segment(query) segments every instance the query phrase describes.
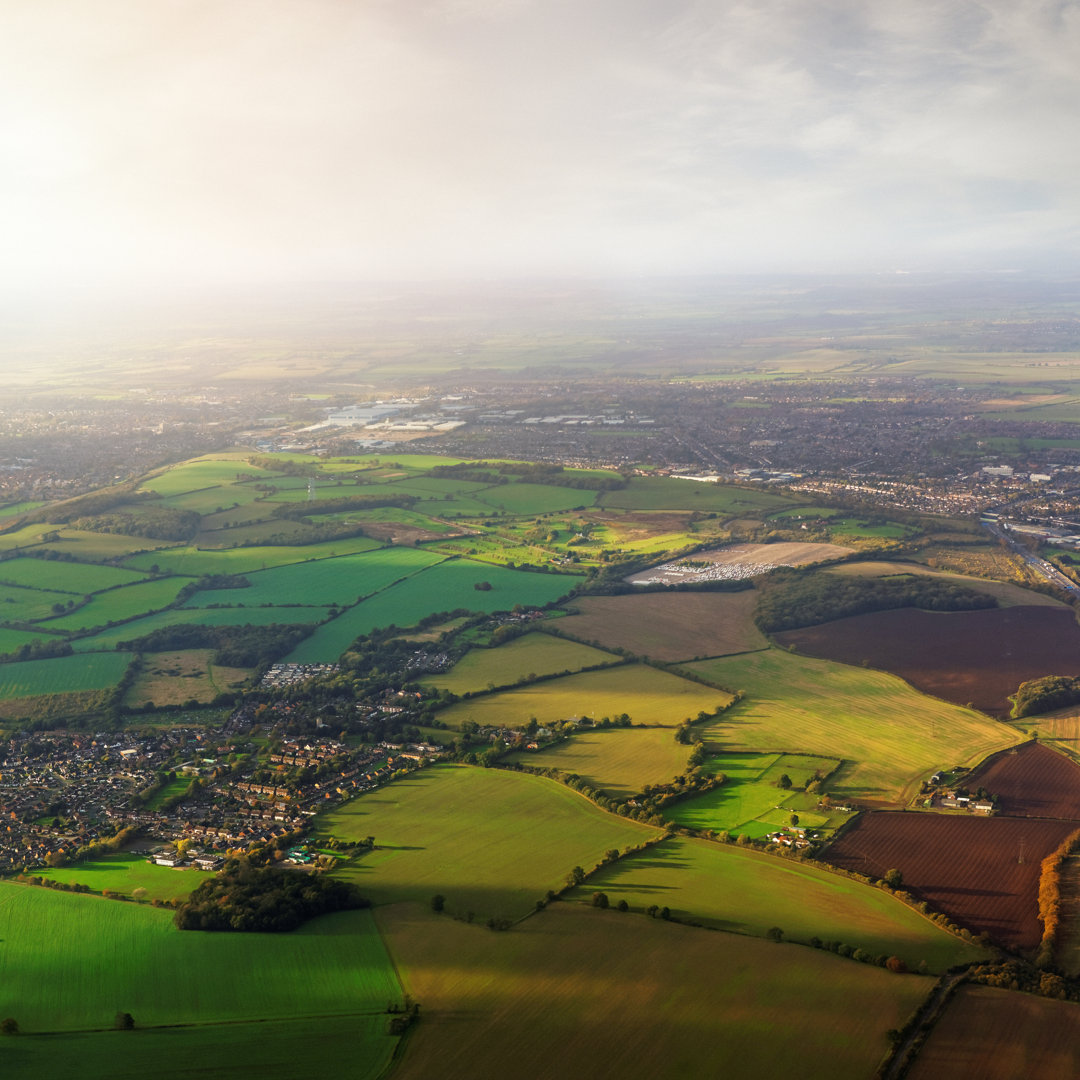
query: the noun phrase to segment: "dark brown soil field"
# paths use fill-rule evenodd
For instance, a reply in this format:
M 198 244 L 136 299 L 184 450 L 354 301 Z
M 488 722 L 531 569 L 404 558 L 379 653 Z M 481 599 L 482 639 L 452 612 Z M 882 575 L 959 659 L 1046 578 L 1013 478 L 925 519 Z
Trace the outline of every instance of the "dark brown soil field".
M 958 1080 L 965 1077 L 981 1080 L 1060 1080 L 1080 1076 L 1080 1005 L 985 986 L 962 986 L 933 1030 L 908 1074 L 911 1080 Z
M 1015 607 L 951 613 L 928 612 L 909 608 L 859 615 L 776 635 L 779 642 L 804 654 L 856 665 L 862 664 L 896 674 L 920 690 L 961 705 L 971 704 L 994 716 L 1007 716 L 1011 707 L 1008 699 L 1023 681 L 1048 675 L 1080 675 L 1080 628 L 1072 610 L 1040 606 Z
M 842 868 L 879 877 L 892 867 L 901 870 L 904 888 L 975 933 L 986 932 L 992 939 L 1008 947 L 1035 948 L 1041 939 L 1042 926 L 1037 917 L 1037 894 L 1041 860 L 1077 827 L 1075 822 L 998 817 L 984 818 L 905 812 L 872 812 L 861 817 L 826 851 L 825 860 Z
M 995 756 L 964 781 L 964 786 L 975 792 L 981 786 L 997 798 L 997 813 L 1002 815 L 1070 819 L 1080 824 L 1080 768 L 1061 754 L 1034 741 Z

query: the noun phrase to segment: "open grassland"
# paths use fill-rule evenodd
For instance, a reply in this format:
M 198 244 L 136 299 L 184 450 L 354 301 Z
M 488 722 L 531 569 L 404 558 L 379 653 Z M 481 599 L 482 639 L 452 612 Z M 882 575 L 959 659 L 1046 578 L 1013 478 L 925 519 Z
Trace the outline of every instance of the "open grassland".
M 827 775 L 840 763 L 836 760 L 808 755 L 770 753 L 762 754 L 727 753 L 711 757 L 704 767 L 711 775 L 723 774 L 725 778 L 723 785 L 702 794 L 681 800 L 665 811 L 665 816 L 683 826 L 703 830 L 726 831 L 758 838 L 789 824 L 791 812 L 797 812 L 803 828 L 821 828 L 846 819 L 846 814 L 830 815 L 817 809 L 818 797 L 800 791 L 816 774 Z M 791 781 L 791 789 L 780 788 L 781 777 L 786 775 Z
M 813 938 L 842 942 L 874 955 L 898 955 L 912 970 L 923 961 L 934 972 L 984 956 L 984 951 L 958 939 L 884 891 L 813 866 L 751 850 L 689 838 L 674 838 L 602 868 L 570 897 L 590 904 L 593 891 L 605 891 L 612 905 L 625 898 L 634 912 L 644 912 L 650 905 L 667 906 L 678 919 L 696 921 L 713 928 L 764 937 L 771 927 L 780 926 L 786 939 L 806 944 Z
M 904 888 L 976 934 L 986 932 L 994 941 L 1011 948 L 1032 949 L 1040 942 L 1042 928 L 1036 903 L 1041 861 L 1078 827 L 1074 821 L 893 812 L 862 814 L 827 850 L 823 858 L 840 867 L 881 878 L 891 867 L 901 870 Z
M 675 741 L 669 728 L 611 728 L 604 730 L 586 730 L 539 752 L 520 752 L 509 755 L 507 761 L 542 768 L 554 768 L 579 775 L 593 787 L 617 798 L 628 797 L 642 792 L 646 786 L 667 783 L 685 771 L 690 748 Z
M 348 610 L 299 645 L 287 658 L 291 663 L 332 662 L 358 637 L 370 633 L 374 628 L 391 626 L 410 627 L 434 612 L 462 609 L 478 612 L 510 610 L 516 605 L 541 606 L 566 594 L 581 581 L 572 575 L 542 574 L 487 565 L 463 559 L 451 559 L 416 574 Z M 474 586 L 485 582 L 491 585 L 490 590 L 478 590 Z
M 889 539 L 904 539 L 918 531 L 914 528 L 893 522 L 876 523 L 856 518 L 830 519 L 828 526 L 831 535 L 837 538 L 848 539 L 866 539 L 870 538 Z
M 149 701 L 157 706 L 178 705 L 193 701 L 203 704 L 208 703 L 221 693 L 232 692 L 242 687 L 251 675 L 251 669 L 216 666 L 211 664 L 213 650 L 185 650 L 179 651 L 145 654 L 142 670 L 137 674 L 125 698 L 125 704 L 138 707 Z
M 46 589 L 83 595 L 120 585 L 127 585 L 144 580 L 143 574 L 122 568 L 83 563 L 75 563 L 29 558 L 18 558 L 0 562 L 0 582 L 37 589 Z
M 1048 675 L 1080 675 L 1080 627 L 1073 612 L 1065 607 L 1021 606 L 1008 608 L 953 612 L 933 612 L 907 608 L 857 615 L 775 635 L 778 642 L 807 654 L 849 664 L 860 664 L 894 673 L 921 690 L 958 704 L 968 704 L 1002 718 L 1010 714 L 1010 698 L 1022 682 Z
M 139 553 L 150 552 L 174 545 L 171 541 L 119 534 L 107 534 L 60 527 L 58 540 L 43 543 L 40 549 L 70 556 L 77 560 L 92 562 L 119 559 Z
M 191 580 L 182 578 L 165 578 L 121 587 L 93 595 L 89 602 L 69 614 L 50 619 L 43 625 L 45 629 L 75 631 L 127 620 L 142 614 L 164 609 L 175 601 L 179 592 Z
M 353 537 L 319 544 L 241 547 L 222 550 L 202 550 L 193 546 L 171 546 L 166 550 L 147 553 L 126 560 L 126 566 L 148 570 L 157 565 L 163 572 L 194 576 L 213 574 L 242 574 L 274 567 L 373 550 L 383 545 L 366 537 Z
M 94 635 L 72 641 L 72 647 L 77 652 L 109 651 L 115 648 L 118 642 L 133 640 L 161 627 L 188 624 L 215 626 L 228 626 L 319 623 L 328 616 L 328 608 L 296 607 L 219 608 L 211 609 L 171 609 L 100 631 Z
M 916 793 L 919 783 L 947 762 L 973 765 L 991 753 L 1020 741 L 1019 733 L 972 710 L 926 697 L 893 675 L 794 655 L 781 650 L 770 650 L 687 665 L 689 671 L 746 693 L 746 699 L 713 721 L 699 727 L 701 736 L 719 750 L 786 750 L 834 757 L 845 761 L 826 788 L 837 800 L 854 799 L 881 806 L 905 803 Z
M 510 514 L 525 514 L 530 515 L 559 512 L 575 508 L 592 506 L 598 493 L 593 490 L 568 488 L 542 484 L 510 483 L 487 488 L 474 496 L 496 509 L 505 511 Z
M 559 631 L 606 648 L 620 648 L 663 661 L 685 660 L 696 657 L 712 657 L 764 648 L 768 643 L 751 619 L 758 595 L 753 589 L 733 593 L 711 592 L 649 593 L 608 597 L 588 596 L 575 599 L 570 605 L 574 613 L 557 623 Z
M 272 472 L 252 465 L 238 455 L 226 457 L 206 457 L 198 458 L 170 467 L 158 475 L 144 480 L 141 487 L 162 496 L 171 496 L 208 488 L 243 486 L 237 482 L 257 480 L 272 483 L 277 479 Z
M 1080 1005 L 984 986 L 963 985 L 929 1035 L 907 1076 L 912 1080 L 946 1080 L 950 1077 L 966 1076 L 983 1080 L 1059 1080 L 1080 1075 Z
M 15 1017 L 25 1032 L 109 1028 L 117 1011 L 131 1011 L 146 1026 L 356 1013 L 378 1013 L 399 997 L 397 982 L 369 910 L 323 916 L 288 934 L 182 932 L 174 929 L 171 912 L 153 907 L 0 882 L 0 962 L 6 977 L 0 983 L 0 1015 Z
M 54 605 L 58 605 L 62 608 L 70 602 L 74 602 L 76 598 L 69 593 L 58 592 L 8 585 L 0 585 L 0 622 L 20 622 L 46 619 L 53 614 Z
M 124 852 L 107 855 L 95 860 L 55 869 L 39 869 L 34 871 L 34 875 L 63 883 L 84 885 L 97 894 L 107 890 L 129 897 L 135 889 L 145 889 L 147 900 L 159 899 L 166 900 L 185 897 L 203 881 L 210 877 L 210 873 L 189 868 L 183 869 L 164 867 L 148 862 L 145 857 Z M 181 790 L 187 787 L 190 781 L 184 780 Z
M 117 684 L 125 672 L 131 660 L 130 654 L 113 652 L 87 655 L 74 655 L 56 658 L 16 662 L 0 665 L 0 699 L 29 697 L 39 695 L 110 689 Z
M 450 728 L 459 728 L 462 721 L 473 720 L 483 726 L 523 726 L 534 716 L 544 725 L 574 717 L 614 718 L 626 712 L 636 724 L 674 726 L 702 711 L 711 712 L 730 701 L 730 694 L 642 664 L 631 665 L 584 673 L 456 703 L 440 713 L 440 717 Z
M 1001 607 L 1030 606 L 1067 607 L 1063 601 L 1007 581 L 996 581 L 948 571 L 934 569 L 919 563 L 871 560 L 872 561 L 846 563 L 828 568 L 825 572 L 847 576 L 899 578 L 908 575 L 926 575 L 945 579 L 995 597 Z
M 635 510 L 682 510 L 753 516 L 757 512 L 766 513 L 792 506 L 793 499 L 755 489 L 664 477 L 633 477 L 625 489 L 601 493 L 598 503 L 605 507 Z
M 420 682 L 461 695 L 467 692 L 482 690 L 490 685 L 503 686 L 515 684 L 532 675 L 543 676 L 563 672 L 576 672 L 584 668 L 619 661 L 618 656 L 575 642 L 567 641 L 542 632 L 533 632 L 494 648 L 472 649 L 448 671 L 426 676 Z
M 4 1040 L 0 1047 L 0 1068 L 6 1080 L 41 1080 L 45 1077 L 77 1076 L 82 1080 L 189 1080 L 194 1075 L 226 1075 L 232 1080 L 309 1080 L 313 1076 L 347 1075 L 352 1080 L 379 1080 L 388 1070 L 400 1038 L 386 1034 L 388 1019 L 385 1015 L 340 1016 L 284 1020 L 143 1029 L 136 1009 L 137 1034 L 117 1031 L 78 1032 Z
M 649 1076 L 666 1080 L 797 1075 L 805 1080 L 866 1080 L 888 1049 L 886 1030 L 900 1026 L 928 991 L 928 980 L 891 973 L 813 950 L 706 931 L 573 904 L 556 904 L 509 933 L 494 934 L 403 905 L 377 912 L 406 990 L 423 1003 L 424 1019 L 411 1034 L 395 1080 L 471 1080 L 507 1076 L 507 1062 L 516 1078 Z
M 0 627 L 0 655 L 11 653 L 24 645 L 55 640 L 48 635 Z
M 529 912 L 548 890 L 561 888 L 574 865 L 593 866 L 608 849 L 630 846 L 657 834 L 657 830 L 606 813 L 572 790 L 545 778 L 511 772 L 457 766 L 437 766 L 413 773 L 313 820 L 314 831 L 352 841 L 374 835 L 377 850 L 361 855 L 335 873 L 354 882 L 378 904 L 409 900 L 427 904 L 435 893 L 445 895 L 447 912 L 460 916 L 472 910 L 482 921 L 489 917 L 517 918 Z

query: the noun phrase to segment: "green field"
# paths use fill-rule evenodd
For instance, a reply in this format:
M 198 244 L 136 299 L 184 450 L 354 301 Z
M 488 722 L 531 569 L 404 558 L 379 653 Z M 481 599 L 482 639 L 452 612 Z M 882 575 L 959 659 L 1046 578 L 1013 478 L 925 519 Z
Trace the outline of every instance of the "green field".
M 109 890 L 130 897 L 134 889 L 146 889 L 146 899 L 169 899 L 186 896 L 210 875 L 199 870 L 169 868 L 147 862 L 145 857 L 124 852 L 107 855 L 95 860 L 55 869 L 37 869 L 32 872 L 37 876 L 68 884 L 85 885 L 95 893 Z M 190 780 L 177 781 L 180 792 L 187 788 Z
M 182 588 L 190 583 L 190 579 L 173 577 L 143 582 L 114 589 L 94 595 L 88 603 L 69 614 L 50 619 L 44 625 L 46 629 L 76 631 L 127 620 L 143 614 L 163 609 L 173 603 Z
M 136 554 L 173 546 L 173 542 L 142 537 L 114 534 L 99 533 L 62 527 L 59 531 L 59 539 L 41 544 L 42 551 L 54 551 L 65 556 L 69 555 L 75 559 L 89 562 L 119 559 Z
M 165 550 L 146 553 L 127 560 L 125 565 L 138 569 L 150 570 L 156 565 L 164 572 L 194 576 L 213 574 L 239 574 L 314 560 L 367 551 L 382 547 L 381 543 L 366 537 L 354 537 L 340 540 L 308 545 L 296 545 L 239 547 L 221 550 L 202 550 L 193 546 L 171 547 Z
M 884 891 L 799 862 L 730 845 L 677 837 L 601 869 L 570 897 L 588 903 L 594 890 L 606 891 L 612 905 L 625 898 L 633 911 L 643 911 L 652 904 L 669 907 L 675 917 L 723 930 L 763 937 L 772 926 L 779 926 L 788 940 L 807 944 L 812 937 L 842 942 L 875 955 L 897 955 L 913 969 L 923 960 L 933 973 L 986 955 L 984 951 L 958 939 Z
M 594 719 L 628 713 L 636 724 L 675 726 L 702 711 L 710 712 L 730 700 L 730 695 L 643 664 L 633 664 L 571 676 L 456 703 L 438 715 L 450 728 L 458 728 L 464 720 L 474 720 L 482 726 L 525 725 L 533 715 L 544 725 L 575 717 L 588 716 Z
M 462 559 L 451 559 L 425 570 L 353 607 L 300 644 L 287 658 L 289 662 L 306 663 L 333 662 L 358 637 L 370 633 L 374 628 L 394 625 L 408 628 L 433 612 L 463 609 L 479 612 L 510 610 L 516 605 L 541 606 L 564 595 L 577 585 L 580 579 L 569 575 L 543 574 L 486 565 Z M 477 590 L 474 585 L 488 582 L 493 587 L 486 591 Z
M 698 730 L 705 740 L 724 750 L 783 750 L 834 757 L 844 762 L 827 786 L 834 800 L 855 799 L 878 806 L 905 803 L 916 793 L 920 782 L 945 764 L 977 762 L 990 753 L 1016 743 L 1022 736 L 980 713 L 920 694 L 894 675 L 803 657 L 774 649 L 685 665 L 687 670 L 746 693 L 746 699 Z
M 780 827 L 789 825 L 791 812 L 798 812 L 802 828 L 820 828 L 846 820 L 847 814 L 822 812 L 816 808 L 820 797 L 799 790 L 819 771 L 824 777 L 840 764 L 837 760 L 806 755 L 768 753 L 764 754 L 728 753 L 711 757 L 703 768 L 712 775 L 723 773 L 725 782 L 711 791 L 680 801 L 666 811 L 664 815 L 680 825 L 699 830 L 726 831 L 760 838 Z M 789 790 L 781 789 L 778 782 L 786 774 L 793 784 Z
M 130 654 L 113 652 L 88 655 L 77 655 L 48 659 L 16 662 L 0 665 L 0 699 L 21 698 L 39 695 L 102 690 L 115 686 L 124 674 L 131 660 Z
M 329 608 L 298 607 L 271 607 L 192 609 L 172 609 L 103 630 L 91 636 L 71 641 L 75 652 L 92 652 L 113 650 L 119 642 L 133 640 L 162 627 L 183 624 L 214 626 L 227 626 L 318 623 L 327 617 Z
M 0 562 L 0 582 L 33 588 L 54 590 L 82 595 L 121 585 L 125 585 L 144 580 L 143 574 L 117 567 L 63 562 L 56 560 L 45 560 L 30 558 L 19 558 Z
M 510 933 L 494 934 L 416 909 L 397 907 L 376 913 L 407 991 L 423 1004 L 423 1020 L 410 1035 L 394 1080 L 469 1080 L 513 1076 L 522 1080 L 548 1080 L 555 1077 L 677 1077 L 685 1079 L 801 1077 L 805 1080 L 867 1080 L 888 1050 L 887 1030 L 900 1027 L 928 992 L 931 980 L 899 975 L 806 948 L 717 933 L 574 904 L 555 904 Z
M 172 912 L 141 905 L 0 882 L 0 964 L 5 976 L 0 983 L 0 1016 L 13 1016 L 25 1032 L 110 1028 L 116 1011 L 130 1011 L 141 1025 L 185 1024 L 382 1012 L 388 1001 L 400 1000 L 396 978 L 368 910 L 321 917 L 288 934 L 180 932 L 172 926 Z
M 240 455 L 228 458 L 208 457 L 195 459 L 169 468 L 159 475 L 145 480 L 141 486 L 144 490 L 151 491 L 161 496 L 172 496 L 207 488 L 230 488 L 236 486 L 238 478 L 256 479 L 272 484 L 277 478 L 271 473 L 251 465 Z
M 420 680 L 424 684 L 447 690 L 459 695 L 467 692 L 482 690 L 490 686 L 506 686 L 520 682 L 532 674 L 542 676 L 566 671 L 575 672 L 587 667 L 619 661 L 619 656 L 540 632 L 532 632 L 495 648 L 472 649 L 447 672 L 429 675 Z
M 51 615 L 55 604 L 63 606 L 76 599 L 69 593 L 58 592 L 0 584 L 0 622 L 19 622 L 45 619 Z
M 186 1080 L 193 1076 L 220 1075 L 235 1080 L 309 1080 L 313 1076 L 343 1075 L 342 1064 L 347 1061 L 350 1080 L 379 1080 L 389 1069 L 399 1038 L 386 1034 L 386 1015 L 360 1015 L 201 1025 L 197 1027 L 167 1027 L 145 1030 L 140 1025 L 137 1033 L 109 1031 L 69 1033 L 6 1039 L 0 1046 L 0 1069 L 7 1080 L 42 1080 L 47 1077 L 76 1076 L 83 1080 Z
M 508 756 L 506 761 L 541 768 L 553 768 L 580 775 L 590 786 L 616 798 L 625 798 L 641 793 L 646 786 L 668 783 L 685 771 L 691 747 L 676 742 L 669 728 L 613 728 L 604 730 L 585 730 L 560 743 L 536 752 L 518 752 Z
M 625 489 L 602 493 L 598 500 L 599 506 L 635 510 L 683 510 L 722 513 L 732 515 L 753 515 L 777 510 L 793 505 L 790 498 L 756 489 L 664 477 L 633 477 Z
M 560 889 L 574 865 L 593 866 L 608 849 L 628 847 L 656 834 L 656 830 L 606 813 L 572 790 L 548 779 L 505 771 L 457 766 L 437 766 L 419 771 L 314 819 L 313 831 L 351 841 L 374 835 L 376 850 L 360 856 L 335 873 L 359 884 L 363 892 L 379 904 L 410 900 L 426 904 L 435 893 L 445 895 L 447 912 L 460 915 L 472 910 L 482 922 L 490 916 L 516 918 L 526 914 L 549 889 Z
M 440 562 L 443 556 L 409 548 L 389 548 L 362 554 L 342 556 L 284 566 L 248 574 L 251 587 L 238 589 L 212 589 L 199 592 L 187 604 L 191 607 L 208 607 L 215 604 L 231 606 L 287 605 L 291 604 L 312 605 L 349 604 L 384 589 L 403 578 Z
M 14 652 L 23 645 L 56 640 L 48 635 L 28 631 L 16 630 L 0 627 L 0 655 Z
M 831 519 L 828 523 L 830 534 L 834 539 L 851 538 L 871 538 L 904 539 L 918 530 L 893 522 L 873 524 L 855 518 Z
M 511 483 L 503 485 L 496 485 L 475 496 L 479 500 L 495 508 L 514 515 L 531 515 L 564 511 L 579 507 L 583 508 L 592 506 L 596 499 L 597 492 L 593 490 L 568 488 L 542 484 Z

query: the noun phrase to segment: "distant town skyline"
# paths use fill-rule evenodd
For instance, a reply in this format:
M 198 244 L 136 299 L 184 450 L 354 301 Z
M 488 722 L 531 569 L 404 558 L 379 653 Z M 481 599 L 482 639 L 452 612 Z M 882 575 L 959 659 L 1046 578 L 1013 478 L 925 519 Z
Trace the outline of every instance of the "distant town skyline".
M 121 291 L 158 285 L 503 276 L 1034 269 L 1039 264 L 1074 268 L 1080 216 L 1078 113 L 1080 10 L 1074 3 L 994 0 L 858 0 L 714 2 L 679 0 L 434 0 L 405 4 L 384 0 L 154 0 L 37 0 L 8 8 L 0 49 L 0 98 L 4 131 L 0 210 L 5 286 L 28 293 L 84 284 Z

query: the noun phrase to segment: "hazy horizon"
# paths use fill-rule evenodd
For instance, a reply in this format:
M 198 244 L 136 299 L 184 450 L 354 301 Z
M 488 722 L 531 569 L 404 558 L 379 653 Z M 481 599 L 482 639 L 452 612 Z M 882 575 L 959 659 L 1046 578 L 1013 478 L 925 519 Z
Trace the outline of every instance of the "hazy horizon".
M 1080 16 L 1070 3 L 928 2 L 758 0 L 752 3 L 639 0 L 433 0 L 407 5 L 384 0 L 156 0 L 152 5 L 126 0 L 39 0 L 7 10 L 0 59 L 6 157 L 3 172 L 4 287 L 24 297 L 72 288 L 117 292 L 294 281 L 462 280 L 513 277 L 944 271 L 1074 269 L 1080 214 L 1075 137 Z

